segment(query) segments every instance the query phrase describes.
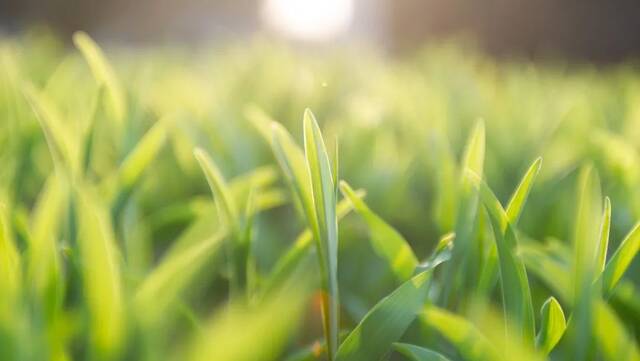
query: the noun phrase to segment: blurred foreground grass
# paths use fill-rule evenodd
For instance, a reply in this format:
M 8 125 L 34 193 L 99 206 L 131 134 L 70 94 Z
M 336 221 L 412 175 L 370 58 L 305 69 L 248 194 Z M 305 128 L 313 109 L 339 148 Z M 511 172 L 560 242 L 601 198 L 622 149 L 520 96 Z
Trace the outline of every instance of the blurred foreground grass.
M 640 300 L 637 255 L 640 239 L 640 159 L 640 70 L 631 65 L 608 68 L 497 62 L 454 45 L 431 48 L 409 59 L 391 60 L 356 50 L 309 56 L 263 42 L 199 51 L 174 48 L 108 49 L 105 55 L 87 35 L 76 33 L 72 50 L 46 35 L 0 41 L 0 356 L 4 360 L 160 360 L 373 360 L 384 359 L 435 360 L 639 360 Z

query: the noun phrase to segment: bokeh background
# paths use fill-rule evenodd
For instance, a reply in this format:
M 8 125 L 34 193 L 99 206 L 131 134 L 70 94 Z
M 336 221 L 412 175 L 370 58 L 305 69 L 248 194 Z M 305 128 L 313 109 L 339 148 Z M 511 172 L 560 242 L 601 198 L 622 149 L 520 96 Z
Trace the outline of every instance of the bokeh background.
M 593 0 L 573 1 L 539 0 L 490 0 L 486 1 L 456 0 L 449 1 L 437 0 L 341 0 L 321 1 L 279 0 L 108 0 L 1 0 L 0 5 L 0 30 L 6 33 L 19 32 L 27 26 L 36 24 L 48 27 L 68 40 L 73 31 L 84 30 L 101 40 L 131 43 L 176 42 L 188 43 L 229 41 L 265 34 L 292 39 L 329 43 L 356 40 L 395 55 L 410 52 L 429 42 L 462 37 L 473 42 L 487 52 L 495 55 L 537 59 L 544 58 L 605 63 L 618 62 L 640 55 L 640 2 L 632 0 L 604 1 Z

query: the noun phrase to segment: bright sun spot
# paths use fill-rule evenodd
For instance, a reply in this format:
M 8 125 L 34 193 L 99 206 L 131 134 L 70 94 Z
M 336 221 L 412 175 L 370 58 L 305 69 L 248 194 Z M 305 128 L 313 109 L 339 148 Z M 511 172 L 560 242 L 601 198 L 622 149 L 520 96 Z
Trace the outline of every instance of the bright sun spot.
M 264 0 L 262 15 L 264 20 L 270 27 L 286 36 L 303 40 L 315 41 L 328 40 L 339 35 L 347 30 L 352 21 L 354 7 L 353 0 Z

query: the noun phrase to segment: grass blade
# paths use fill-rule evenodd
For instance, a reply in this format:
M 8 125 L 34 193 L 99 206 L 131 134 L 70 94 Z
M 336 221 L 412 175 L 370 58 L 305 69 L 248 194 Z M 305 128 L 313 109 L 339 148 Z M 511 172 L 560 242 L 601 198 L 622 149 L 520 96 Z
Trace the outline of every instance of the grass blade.
M 408 359 L 414 361 L 449 361 L 449 359 L 443 355 L 439 353 L 429 349 L 410 344 L 402 343 L 394 343 L 394 348 L 397 352 L 403 355 Z
M 609 197 L 605 197 L 604 202 L 604 209 L 600 229 L 600 237 L 598 245 L 596 264 L 596 275 L 599 276 L 604 270 L 606 261 L 606 257 L 608 249 L 610 229 L 611 215 L 611 203 Z
M 603 291 L 606 296 L 610 295 L 615 286 L 616 286 L 628 268 L 640 249 L 640 222 L 634 226 L 634 227 L 623 240 L 605 267 L 601 276 L 603 284 Z
M 83 264 L 82 274 L 84 286 L 93 332 L 92 337 L 93 345 L 98 353 L 115 357 L 121 349 L 125 334 L 125 312 L 122 287 L 120 264 L 121 260 L 119 254 L 108 211 L 88 189 L 78 188 L 76 195 L 79 223 L 79 232 L 78 236 L 80 253 Z
M 126 98 L 124 93 L 118 81 L 114 71 L 98 45 L 84 32 L 79 32 L 73 33 L 73 40 L 74 44 L 80 51 L 88 64 L 95 79 L 100 86 L 104 86 L 108 97 L 108 109 L 110 109 L 112 117 L 117 123 L 119 130 L 122 130 L 127 109 Z
M 542 158 L 538 157 L 525 173 L 507 205 L 506 210 L 507 219 L 512 226 L 516 227 L 517 224 L 533 184 L 541 168 Z
M 624 326 L 613 311 L 605 302 L 598 300 L 593 303 L 593 318 L 594 316 L 593 330 L 594 336 L 605 360 L 612 361 L 635 361 L 640 360 L 640 351 L 635 341 L 627 332 Z
M 350 186 L 343 180 L 340 184 L 340 188 L 344 196 L 351 201 L 355 209 L 365 220 L 368 226 L 371 243 L 377 254 L 388 262 L 390 268 L 398 280 L 402 282 L 412 276 L 418 264 L 417 258 L 406 240 L 392 227 L 370 209 L 363 200 L 358 197 Z
M 566 322 L 563 310 L 558 302 L 554 297 L 551 297 L 546 300 L 541 309 L 541 323 L 540 330 L 536 338 L 536 345 L 539 350 L 546 355 L 551 351 L 560 340 L 566 328 Z
M 420 273 L 404 283 L 389 295 L 376 304 L 341 344 L 336 357 L 336 361 L 359 361 L 380 360 L 392 347 L 393 343 L 398 341 L 415 318 L 417 313 L 422 307 L 427 297 L 427 293 L 433 268 Z
M 320 237 L 317 241 L 320 260 L 323 286 L 326 296 L 324 303 L 324 311 L 325 329 L 327 336 L 327 342 L 330 360 L 332 360 L 337 348 L 339 327 L 339 302 L 337 273 L 338 245 L 338 235 L 336 205 L 336 186 L 333 181 L 332 169 L 321 133 L 313 114 L 307 109 L 304 116 L 304 141 L 308 172 L 310 181 Z

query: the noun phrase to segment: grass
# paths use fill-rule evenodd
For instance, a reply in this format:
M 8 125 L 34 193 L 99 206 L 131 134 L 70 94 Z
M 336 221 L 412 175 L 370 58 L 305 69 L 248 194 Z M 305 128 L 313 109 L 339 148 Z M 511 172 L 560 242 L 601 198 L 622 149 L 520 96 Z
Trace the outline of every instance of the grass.
M 406 59 L 385 60 L 377 55 L 340 50 L 312 58 L 278 45 L 259 42 L 210 50 L 188 51 L 179 47 L 103 50 L 86 34 L 77 32 L 69 49 L 45 33 L 0 40 L 0 358 L 4 360 L 331 360 L 640 360 L 640 291 L 636 257 L 640 241 L 640 73 L 633 64 L 597 69 L 587 65 L 529 64 L 492 60 L 457 45 L 440 45 Z

